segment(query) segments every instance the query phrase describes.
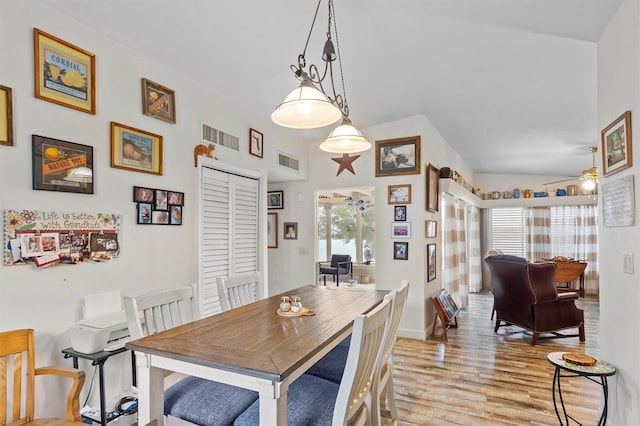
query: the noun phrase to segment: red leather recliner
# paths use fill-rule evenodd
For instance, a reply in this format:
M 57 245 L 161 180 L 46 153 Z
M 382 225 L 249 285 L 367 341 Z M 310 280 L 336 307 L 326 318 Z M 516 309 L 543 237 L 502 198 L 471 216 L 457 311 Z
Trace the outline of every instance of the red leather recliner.
M 496 313 L 496 324 L 494 329 L 496 333 L 501 325 L 516 325 L 533 332 L 531 346 L 535 345 L 538 340 L 565 337 L 579 337 L 581 341 L 585 341 L 584 312 L 575 306 L 575 301 L 579 296 L 574 292 L 558 293 L 555 284 L 556 265 L 552 263 L 530 263 L 525 259 L 520 257 L 507 255 L 498 255 L 485 258 L 485 262 L 491 274 L 491 290 L 494 296 L 494 309 Z M 568 335 L 557 332 L 568 328 L 578 328 L 578 333 Z M 541 333 L 552 333 L 547 336 L 540 336 Z

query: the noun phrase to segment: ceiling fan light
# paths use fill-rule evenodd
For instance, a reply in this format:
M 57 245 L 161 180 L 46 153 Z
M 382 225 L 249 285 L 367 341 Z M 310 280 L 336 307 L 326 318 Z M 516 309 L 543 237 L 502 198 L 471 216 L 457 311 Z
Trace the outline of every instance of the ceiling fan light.
M 371 143 L 353 126 L 348 118 L 344 118 L 341 125 L 335 128 L 329 135 L 325 141 L 320 144 L 319 148 L 324 151 L 332 153 L 355 153 L 365 151 L 372 147 Z
M 281 104 L 277 106 L 271 116 L 272 121 L 280 126 L 297 129 L 310 129 L 322 127 L 332 124 L 339 120 L 343 114 L 337 106 L 336 106 L 321 92 L 313 86 L 310 82 L 303 80 L 299 87 L 292 91 Z
M 592 179 L 588 179 L 584 181 L 583 181 L 582 185 L 581 185 L 584 190 L 590 191 L 596 188 L 596 182 Z

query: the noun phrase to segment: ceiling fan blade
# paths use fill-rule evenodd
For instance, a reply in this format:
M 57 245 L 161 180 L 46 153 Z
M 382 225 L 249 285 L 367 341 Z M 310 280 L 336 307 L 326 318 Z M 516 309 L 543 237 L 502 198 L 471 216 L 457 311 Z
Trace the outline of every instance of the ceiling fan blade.
M 564 182 L 579 180 L 582 177 L 577 176 L 575 177 L 573 177 L 565 179 L 555 181 L 544 183 L 543 184 L 543 185 L 547 185 Z

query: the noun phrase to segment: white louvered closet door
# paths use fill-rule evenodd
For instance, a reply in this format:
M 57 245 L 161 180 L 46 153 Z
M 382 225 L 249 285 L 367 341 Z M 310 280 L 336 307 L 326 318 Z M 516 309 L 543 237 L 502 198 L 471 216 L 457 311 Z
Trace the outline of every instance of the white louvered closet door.
M 201 227 L 202 231 L 201 256 L 201 278 L 202 312 L 205 317 L 221 311 L 217 290 L 216 278 L 256 271 L 259 269 L 259 193 L 260 183 L 258 179 L 247 177 L 210 168 L 203 166 L 201 182 Z

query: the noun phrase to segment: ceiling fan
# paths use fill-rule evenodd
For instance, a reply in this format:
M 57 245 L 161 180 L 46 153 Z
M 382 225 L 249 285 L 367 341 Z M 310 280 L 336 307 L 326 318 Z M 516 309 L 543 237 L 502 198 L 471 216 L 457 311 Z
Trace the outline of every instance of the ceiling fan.
M 581 176 L 577 177 L 560 180 L 546 183 L 543 184 L 546 185 L 570 181 L 576 180 L 574 179 L 578 178 L 582 181 L 581 185 L 583 189 L 589 191 L 595 189 L 598 182 L 598 169 L 596 165 L 596 160 L 595 156 L 598 150 L 597 146 L 592 146 L 594 147 L 589 147 L 589 150 L 592 154 L 592 167 L 587 169 L 583 170 Z

